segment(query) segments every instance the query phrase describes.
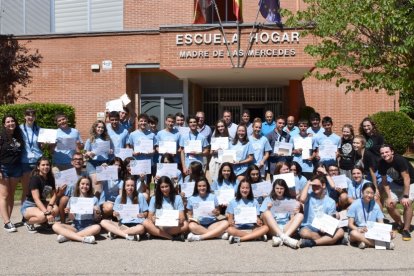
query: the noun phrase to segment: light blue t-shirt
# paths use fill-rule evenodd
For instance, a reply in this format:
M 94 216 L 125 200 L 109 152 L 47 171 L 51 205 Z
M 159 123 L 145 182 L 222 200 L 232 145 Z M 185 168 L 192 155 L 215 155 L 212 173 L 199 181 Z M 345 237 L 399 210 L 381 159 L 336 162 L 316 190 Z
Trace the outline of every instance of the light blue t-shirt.
M 352 180 L 349 184 L 348 182 L 348 190 L 347 188 L 348 198 L 350 198 L 357 199 L 362 198 L 362 189 L 364 185 L 364 184 L 368 182 L 367 180 L 363 179 L 361 182 L 363 183 L 358 183 Z
M 78 221 L 87 220 L 94 220 L 94 214 L 74 214 L 74 220 Z M 99 207 L 98 200 L 96 197 L 93 197 L 93 203 L 94 207 Z M 71 209 L 71 201 L 70 199 L 67 205 L 67 208 Z
M 206 138 L 201 134 L 197 132 L 196 134 L 193 133 L 189 131 L 187 134 L 184 134 L 180 136 L 179 145 L 184 150 L 185 145 L 191 140 L 201 140 L 202 152 L 207 146 L 208 148 L 209 144 Z M 191 162 L 195 161 L 200 163 L 203 164 L 203 155 L 199 154 L 195 155 L 192 155 L 188 153 L 184 153 L 185 155 L 185 166 L 188 168 Z
M 238 187 L 238 183 L 237 179 L 236 181 L 232 183 L 225 179 L 223 179 L 223 182 L 218 182 L 218 180 L 214 180 L 211 186 L 211 190 L 214 191 L 229 189 L 233 189 L 236 194 Z
M 24 125 L 26 124 L 22 124 L 21 123 L 20 128 L 22 132 L 23 140 L 25 144 L 25 149 L 22 153 L 21 160 L 22 163 L 27 163 L 31 164 L 36 163 L 38 159 L 43 155 L 42 151 L 39 147 L 39 145 L 37 141 L 39 133 L 40 128 L 36 125 L 34 128 Z
M 312 160 L 306 160 L 308 159 L 303 160 L 302 158 L 302 154 L 293 154 L 293 161 L 295 161 L 301 166 L 302 170 L 302 172 L 310 172 L 312 173 L 314 169 L 314 166 Z M 293 137 L 292 136 L 293 145 L 293 149 L 295 149 L 300 148 L 295 145 L 295 139 L 304 139 L 308 137 L 309 136 L 304 137 L 299 134 L 298 134 Z M 316 147 L 314 145 L 315 140 L 312 136 L 312 148 Z M 311 148 L 310 151 L 312 150 Z
M 184 207 L 183 202 L 181 196 L 177 195 L 175 197 L 174 203 L 172 204 L 169 199 L 170 198 L 164 197 L 163 196 L 162 204 L 162 208 L 160 209 L 169 210 L 175 210 L 184 211 Z M 155 196 L 152 196 L 150 202 L 149 207 L 149 211 L 153 213 L 157 212 L 156 211 L 155 200 Z
M 138 207 L 137 214 L 139 213 L 143 213 L 148 211 L 148 205 L 146 200 L 143 194 L 142 193 L 138 193 Z M 125 224 L 126 223 L 132 223 L 141 224 L 144 222 L 145 218 L 140 218 L 136 217 L 136 218 L 128 220 L 121 219 L 121 223 Z M 122 207 L 121 202 L 122 196 L 118 195 L 115 200 L 115 201 L 113 209 L 115 211 L 119 211 Z M 131 198 L 127 196 L 126 199 L 126 203 L 127 205 L 134 204 L 132 198 Z
M 320 148 L 321 146 L 328 145 L 333 145 L 337 147 L 335 148 L 340 148 L 341 144 L 341 138 L 337 135 L 335 133 L 331 133 L 328 137 L 325 133 L 321 133 L 314 137 L 314 149 Z M 333 159 L 321 158 L 320 161 L 322 163 L 326 166 L 333 165 L 331 164 L 336 164 L 336 158 Z
M 139 129 L 129 134 L 129 139 L 128 137 L 127 144 L 130 145 L 133 149 L 137 146 L 139 146 L 141 140 L 152 140 L 153 142 L 154 148 L 157 143 L 156 142 L 156 135 L 152 132 L 148 130 L 143 131 Z M 151 164 L 153 164 L 153 155 L 143 154 L 141 154 L 137 156 L 132 156 L 137 160 L 151 160 Z
M 176 145 L 177 153 L 174 157 L 175 162 L 177 163 L 181 163 L 178 152 L 178 148 L 180 139 L 180 135 L 179 131 L 175 128 L 173 128 L 171 132 L 164 129 L 159 131 L 156 136 L 156 146 L 159 146 L 159 143 L 162 141 L 172 141 L 176 142 Z M 160 154 L 158 162 L 161 162 L 162 154 Z
M 234 214 L 235 210 L 242 207 L 254 207 L 256 208 L 257 216 L 259 216 L 260 215 L 259 204 L 257 200 L 255 199 L 251 200 L 245 199 L 236 200 L 236 198 L 232 200 L 231 200 L 228 206 L 227 205 L 226 213 L 235 215 Z
M 53 154 L 53 163 L 55 164 L 66 165 L 70 165 L 71 163 L 71 159 L 76 150 L 58 150 L 56 147 Z M 64 129 L 58 128 L 57 131 L 57 144 L 65 138 L 74 138 L 76 142 L 78 142 L 83 143 L 78 130 L 73 128 L 68 128 Z
M 243 145 L 239 140 L 236 145 L 230 144 L 230 149 L 232 150 L 236 150 L 236 157 L 237 161 L 245 160 L 248 156 L 249 155 L 254 155 L 254 151 L 252 146 L 250 142 L 247 142 L 247 143 Z M 233 166 L 234 172 L 237 176 L 243 174 L 247 169 L 250 164 L 234 164 Z
M 370 201 L 369 204 L 363 202 L 363 200 L 359 199 L 360 200 L 355 200 L 351 205 L 348 210 L 347 215 L 350 218 L 354 218 L 355 225 L 358 227 L 364 227 L 367 225 L 367 221 L 377 222 L 380 220 L 384 218 L 384 216 L 380 208 L 377 203 L 373 200 Z
M 248 138 L 251 145 L 252 145 L 254 152 L 254 161 L 253 161 L 255 165 L 259 165 L 260 161 L 263 159 L 264 155 L 265 152 L 269 152 L 273 151 L 268 140 L 265 136 L 261 136 L 258 140 L 253 136 L 249 136 Z M 265 165 L 262 167 L 260 172 L 263 177 L 265 174 L 266 167 L 266 163 L 265 161 Z
M 106 142 L 106 140 L 104 140 L 100 137 L 96 137 L 93 143 L 90 139 L 87 139 L 86 144 L 85 142 L 84 150 L 89 151 L 95 152 L 98 147 L 99 144 L 102 143 Z M 108 152 L 98 155 L 94 154 L 96 155 L 92 158 L 92 160 L 99 161 L 107 161 L 110 159 L 109 154 L 110 156 L 109 152 Z M 114 146 L 111 140 L 109 140 L 110 144 L 110 149 L 113 150 L 114 150 Z
M 265 120 L 262 124 L 262 129 L 261 131 L 264 136 L 266 136 L 273 131 L 276 126 L 275 120 L 274 122 L 273 120 L 270 124 L 266 121 Z
M 278 225 L 286 225 L 289 221 L 291 217 L 289 212 L 285 213 L 275 213 L 272 207 L 271 210 L 270 210 Z M 281 200 L 274 200 L 269 196 L 265 198 L 260 207 L 260 213 L 263 213 L 268 210 L 268 204 L 271 203 L 273 204 L 274 202 L 277 203 L 278 201 L 295 200 L 293 199 L 289 199 L 285 198 Z
M 282 130 L 290 134 L 292 137 L 299 134 L 300 130 L 297 126 L 295 126 L 291 129 L 293 130 L 289 130 L 287 126 L 285 126 Z
M 316 136 L 325 132 L 325 129 L 322 127 L 321 126 L 318 130 L 314 130 L 312 127 L 308 127 L 307 132 L 308 134 L 312 134 L 314 138 L 315 136 L 316 138 Z
M 113 129 L 110 123 L 106 124 L 108 134 L 110 137 L 114 146 L 114 149 L 115 153 L 119 152 L 120 147 L 121 148 L 125 148 L 128 137 L 128 130 L 124 128 L 124 126 L 120 124 L 118 126 L 116 130 Z
M 210 193 L 205 197 L 202 197 L 198 195 L 189 197 L 187 204 L 187 208 L 188 210 L 193 211 L 193 208 L 195 208 L 199 202 L 203 202 L 210 201 L 214 202 L 214 205 L 217 209 L 218 204 L 218 200 L 216 196 L 214 194 Z M 212 216 L 199 217 L 197 218 L 202 225 L 208 225 L 216 221 L 216 217 L 212 215 Z M 193 212 L 193 217 L 194 217 L 194 213 Z
M 124 181 L 120 179 L 116 180 L 112 180 L 102 181 L 102 192 L 100 196 L 99 203 L 100 205 L 107 201 L 114 202 L 116 198 L 120 193 L 120 190 L 122 190 Z
M 306 177 L 302 176 L 299 178 L 298 176 L 294 176 L 295 182 L 295 190 L 296 194 L 300 194 L 301 192 L 304 188 L 307 182 L 307 181 Z
M 319 214 L 323 214 L 332 215 L 336 213 L 336 205 L 334 200 L 327 195 L 325 195 L 322 199 L 316 198 L 314 193 L 313 192 L 308 195 L 308 196 L 306 201 L 304 205 L 304 219 L 302 223 L 302 226 L 311 225 L 315 217 Z

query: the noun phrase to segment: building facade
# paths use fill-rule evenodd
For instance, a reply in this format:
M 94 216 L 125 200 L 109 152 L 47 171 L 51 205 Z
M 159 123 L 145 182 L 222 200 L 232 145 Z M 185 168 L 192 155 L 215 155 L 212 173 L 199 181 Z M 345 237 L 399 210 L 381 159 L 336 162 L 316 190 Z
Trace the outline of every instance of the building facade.
M 1 13 L 0 22 L 0 33 L 5 34 L 13 33 L 23 44 L 29 40 L 28 48 L 38 49 L 43 58 L 40 68 L 33 70 L 33 81 L 24 91 L 32 102 L 52 102 L 72 104 L 76 109 L 77 126 L 85 137 L 91 125 L 105 108 L 105 103 L 119 97 L 126 92 L 132 100 L 132 105 L 137 113 L 145 112 L 160 118 L 159 127 L 163 127 L 164 117 L 170 113 L 194 114 L 197 110 L 205 110 L 207 123 L 213 125 L 225 109 L 232 110 L 235 123 L 239 121 L 242 110 L 249 109 L 252 117 L 264 117 L 265 111 L 270 109 L 277 115 L 298 115 L 301 107 L 310 106 L 323 116 L 332 116 L 337 133 L 344 123 L 352 123 L 356 128 L 362 118 L 375 112 L 399 108 L 396 99 L 382 92 L 364 91 L 345 94 L 345 89 L 332 83 L 303 78 L 305 74 L 313 69 L 315 60 L 304 52 L 306 45 L 317 43 L 315 38 L 301 36 L 301 30 L 282 28 L 274 24 L 253 24 L 265 22 L 258 12 L 258 1 L 243 1 L 243 23 L 237 23 L 232 12 L 233 0 L 216 0 L 223 28 L 217 23 L 218 19 L 213 7 L 207 12 L 207 24 L 193 24 L 195 0 L 21 0 L 0 0 Z M 300 1 L 281 0 L 281 6 L 296 11 L 301 9 L 304 4 Z

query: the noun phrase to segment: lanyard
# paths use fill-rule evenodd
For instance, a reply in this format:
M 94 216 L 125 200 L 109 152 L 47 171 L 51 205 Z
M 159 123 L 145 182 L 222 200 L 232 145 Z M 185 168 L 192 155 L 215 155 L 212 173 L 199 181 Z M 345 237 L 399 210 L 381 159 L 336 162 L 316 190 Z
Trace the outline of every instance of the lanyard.
M 195 136 L 195 140 L 197 140 L 197 139 L 199 132 L 195 133 L 197 134 L 192 134 Z M 191 138 L 192 131 L 190 131 L 189 134 L 189 140 L 193 140 Z
M 29 148 L 32 149 L 34 142 L 35 124 L 34 126 L 33 124 L 32 131 L 31 139 L 30 141 L 28 133 L 27 131 L 26 124 L 23 124 L 25 133 L 28 140 Z
M 357 190 L 358 186 L 359 186 L 363 184 L 362 183 L 360 184 L 354 184 L 353 182 L 353 185 L 355 189 L 354 196 L 355 194 L 355 199 L 358 199 L 357 194 Z M 361 186 L 360 193 L 359 192 L 360 196 L 359 198 L 363 199 L 362 198 L 362 186 Z
M 365 211 L 364 204 L 362 197 L 361 200 L 361 201 L 363 212 L 365 223 L 367 223 L 367 219 L 369 219 L 369 217 L 371 206 L 371 200 L 368 204 L 368 210 L 366 215 Z

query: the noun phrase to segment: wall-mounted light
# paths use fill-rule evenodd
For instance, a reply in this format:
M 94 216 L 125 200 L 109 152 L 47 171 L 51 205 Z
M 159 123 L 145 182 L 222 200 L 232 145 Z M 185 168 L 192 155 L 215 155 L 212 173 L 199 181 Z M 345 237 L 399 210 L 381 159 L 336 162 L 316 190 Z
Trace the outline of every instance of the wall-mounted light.
M 98 64 L 92 64 L 91 66 L 91 70 L 94 72 L 99 72 L 100 70 L 100 65 Z

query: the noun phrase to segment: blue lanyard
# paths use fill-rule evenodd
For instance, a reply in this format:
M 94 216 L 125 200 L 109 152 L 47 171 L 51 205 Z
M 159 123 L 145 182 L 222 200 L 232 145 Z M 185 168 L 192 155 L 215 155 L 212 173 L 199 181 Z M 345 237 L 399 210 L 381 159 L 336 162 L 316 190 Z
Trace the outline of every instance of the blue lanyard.
M 190 129 L 189 136 L 189 140 L 193 140 L 191 138 L 192 131 Z M 195 135 L 193 134 L 195 137 L 195 139 L 196 141 L 199 133 L 198 131 Z
M 32 130 L 32 134 L 31 141 L 30 141 L 26 126 L 26 124 L 23 124 L 24 129 L 26 136 L 28 140 L 29 148 L 32 149 L 34 142 L 34 134 L 36 129 L 35 125 L 33 125 Z
M 353 185 L 355 189 L 355 191 L 354 196 L 355 194 L 355 199 L 357 199 L 358 198 L 357 195 L 357 186 L 362 185 L 362 182 L 361 184 L 355 185 Z M 360 197 L 359 198 L 361 198 L 362 200 L 362 188 L 361 186 L 360 193 Z
M 367 219 L 369 219 L 370 210 L 371 208 L 371 200 L 368 204 L 368 210 L 366 215 L 365 211 L 364 204 L 362 197 L 361 200 L 361 201 L 363 212 L 365 223 L 367 223 Z

